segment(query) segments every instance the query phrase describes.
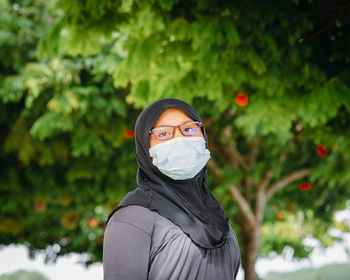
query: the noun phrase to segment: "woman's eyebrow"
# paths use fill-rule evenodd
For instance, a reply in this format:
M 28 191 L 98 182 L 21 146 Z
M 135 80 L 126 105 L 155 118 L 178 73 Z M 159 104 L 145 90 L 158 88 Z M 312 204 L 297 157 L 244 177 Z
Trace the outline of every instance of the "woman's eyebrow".
M 161 127 L 171 126 L 172 127 L 176 125 L 165 124 L 161 124 L 159 125 L 158 125 L 152 128 L 152 129 L 156 128 Z M 195 121 L 191 119 L 192 120 L 187 120 L 177 125 L 181 125 L 189 122 L 195 122 Z
M 152 128 L 155 128 L 167 126 L 172 126 L 170 125 L 165 124 L 162 124 L 158 125 Z

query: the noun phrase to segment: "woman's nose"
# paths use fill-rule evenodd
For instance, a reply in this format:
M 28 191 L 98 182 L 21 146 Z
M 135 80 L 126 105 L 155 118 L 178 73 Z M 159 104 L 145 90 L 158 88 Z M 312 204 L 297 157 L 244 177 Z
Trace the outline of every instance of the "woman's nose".
M 183 137 L 182 132 L 181 134 L 180 129 L 178 126 L 175 130 L 174 138 L 179 137 Z

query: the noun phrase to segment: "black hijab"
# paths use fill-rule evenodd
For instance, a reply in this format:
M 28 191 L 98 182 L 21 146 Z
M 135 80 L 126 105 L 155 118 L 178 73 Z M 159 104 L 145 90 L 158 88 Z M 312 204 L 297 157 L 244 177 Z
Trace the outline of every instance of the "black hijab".
M 107 222 L 113 214 L 117 210 L 128 205 L 140 205 L 157 212 L 177 225 L 190 237 L 193 242 L 202 247 L 207 248 L 214 248 L 222 246 L 226 240 L 226 235 L 229 228 L 228 221 L 223 210 L 218 202 L 206 187 L 207 170 L 206 165 L 193 179 L 179 180 L 173 180 L 159 171 L 152 163 L 152 159 L 149 154 L 150 143 L 149 138 L 149 132 L 162 113 L 170 108 L 177 108 L 182 110 L 195 121 L 202 121 L 195 109 L 183 101 L 169 98 L 156 101 L 145 109 L 138 118 L 135 127 L 136 156 L 138 164 L 137 181 L 138 187 L 133 191 L 127 194 L 118 206 L 109 216 Z M 207 136 L 203 126 L 203 135 L 207 144 Z

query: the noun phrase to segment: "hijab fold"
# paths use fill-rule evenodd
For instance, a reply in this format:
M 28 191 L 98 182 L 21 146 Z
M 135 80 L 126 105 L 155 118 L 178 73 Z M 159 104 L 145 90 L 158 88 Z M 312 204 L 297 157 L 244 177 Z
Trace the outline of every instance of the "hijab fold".
M 149 154 L 150 143 L 149 138 L 149 132 L 162 113 L 170 108 L 176 108 L 182 110 L 195 121 L 201 121 L 200 117 L 194 108 L 182 101 L 176 99 L 168 98 L 156 101 L 145 109 L 138 118 L 135 127 L 136 156 L 138 165 L 137 180 L 138 187 L 133 191 L 127 194 L 118 206 L 109 216 L 107 222 L 116 210 L 129 205 L 140 205 L 158 213 L 180 227 L 183 232 L 189 236 L 194 243 L 203 248 L 216 248 L 221 246 L 225 243 L 227 234 L 229 229 L 228 220 L 223 210 L 218 202 L 206 187 L 207 170 L 206 166 L 193 178 L 185 180 L 173 180 L 159 171 L 152 163 L 152 159 Z M 207 145 L 207 136 L 203 127 L 203 135 Z

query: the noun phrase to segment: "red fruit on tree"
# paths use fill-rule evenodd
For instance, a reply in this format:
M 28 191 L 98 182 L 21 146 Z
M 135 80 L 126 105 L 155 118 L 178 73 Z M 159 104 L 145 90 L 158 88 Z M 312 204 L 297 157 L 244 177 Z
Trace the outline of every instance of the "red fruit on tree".
M 95 218 L 93 218 L 88 221 L 88 226 L 91 227 L 96 227 L 98 224 L 99 223 L 97 219 Z
M 281 221 L 285 219 L 285 216 L 283 212 L 279 212 L 276 217 L 277 220 Z
M 316 149 L 319 156 L 323 158 L 326 158 L 328 153 L 327 149 L 321 144 L 319 145 L 318 145 Z
M 134 131 L 132 130 L 128 130 L 124 131 L 124 137 L 128 139 L 135 137 L 134 136 Z
M 243 107 L 247 105 L 248 103 L 248 95 L 245 93 L 238 93 L 236 96 L 235 101 L 237 105 Z
M 309 191 L 311 188 L 311 184 L 308 182 L 301 182 L 299 186 L 299 189 L 302 191 Z

